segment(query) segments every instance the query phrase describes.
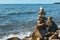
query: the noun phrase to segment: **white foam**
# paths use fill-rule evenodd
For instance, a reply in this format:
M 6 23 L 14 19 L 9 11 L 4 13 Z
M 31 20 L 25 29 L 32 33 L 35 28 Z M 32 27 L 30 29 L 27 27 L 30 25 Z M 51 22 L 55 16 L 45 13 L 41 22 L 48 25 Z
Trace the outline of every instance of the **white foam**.
M 31 31 L 27 31 L 25 32 L 21 32 L 18 34 L 12 34 L 6 35 L 1 39 L 0 40 L 5 40 L 9 38 L 16 37 L 20 38 L 21 39 L 22 39 L 27 36 L 28 36 L 33 32 Z M 60 25 L 57 26 L 60 28 Z M 59 36 L 60 38 L 60 35 Z
M 17 37 L 21 39 L 25 38 L 25 37 L 30 35 L 32 33 L 30 32 L 22 32 L 18 34 L 10 34 L 5 36 L 1 39 L 0 40 L 6 40 L 13 37 Z
M 60 33 L 59 32 L 58 37 L 60 37 Z
M 58 25 L 58 28 L 60 28 L 60 25 Z

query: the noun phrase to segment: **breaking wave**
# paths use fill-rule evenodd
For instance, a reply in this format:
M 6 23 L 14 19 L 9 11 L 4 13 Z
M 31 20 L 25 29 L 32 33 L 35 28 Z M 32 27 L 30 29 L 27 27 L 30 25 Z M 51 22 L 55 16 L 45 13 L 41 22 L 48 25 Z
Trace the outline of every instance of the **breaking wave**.
M 14 33 L 14 32 L 10 34 L 8 34 L 2 37 L 0 40 L 6 40 L 13 37 L 17 37 L 21 39 L 25 38 L 26 37 L 31 36 L 29 35 L 33 32 L 31 31 L 28 31 L 26 32 L 15 33 L 17 32 Z

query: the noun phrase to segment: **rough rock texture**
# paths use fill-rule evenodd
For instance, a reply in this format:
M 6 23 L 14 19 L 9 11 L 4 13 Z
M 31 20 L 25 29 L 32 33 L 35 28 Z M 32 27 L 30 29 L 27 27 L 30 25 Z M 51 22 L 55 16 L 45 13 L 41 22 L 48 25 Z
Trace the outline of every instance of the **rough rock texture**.
M 60 40 L 60 36 L 59 36 L 60 30 L 57 30 L 53 35 L 49 37 L 49 40 Z M 58 36 L 59 36 L 59 37 Z
M 32 40 L 32 38 L 30 37 L 26 37 L 22 40 Z
M 8 40 L 21 40 L 19 38 L 15 37 L 7 39 Z
M 38 30 L 34 30 L 32 34 L 28 37 L 26 37 L 22 40 L 38 40 L 42 39 L 42 35 L 40 34 Z

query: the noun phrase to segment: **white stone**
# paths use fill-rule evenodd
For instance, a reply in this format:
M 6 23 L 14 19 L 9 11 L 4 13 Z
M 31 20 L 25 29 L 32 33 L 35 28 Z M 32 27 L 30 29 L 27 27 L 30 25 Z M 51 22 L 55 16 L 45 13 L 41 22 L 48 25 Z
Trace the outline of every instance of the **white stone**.
M 40 7 L 40 9 L 43 9 L 43 7 Z

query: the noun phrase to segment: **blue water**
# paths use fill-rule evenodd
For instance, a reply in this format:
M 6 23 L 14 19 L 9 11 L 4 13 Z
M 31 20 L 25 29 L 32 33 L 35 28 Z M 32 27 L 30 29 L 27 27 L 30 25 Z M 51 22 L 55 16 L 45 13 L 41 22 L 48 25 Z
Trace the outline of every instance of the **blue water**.
M 11 32 L 18 32 L 27 31 L 31 31 L 35 28 L 33 27 L 37 24 L 36 20 L 37 21 L 36 17 L 37 18 L 40 7 L 43 7 L 46 13 L 46 17 L 51 16 L 53 17 L 53 20 L 58 24 L 56 25 L 60 25 L 60 4 L 0 4 L 0 36 L 3 36 Z

